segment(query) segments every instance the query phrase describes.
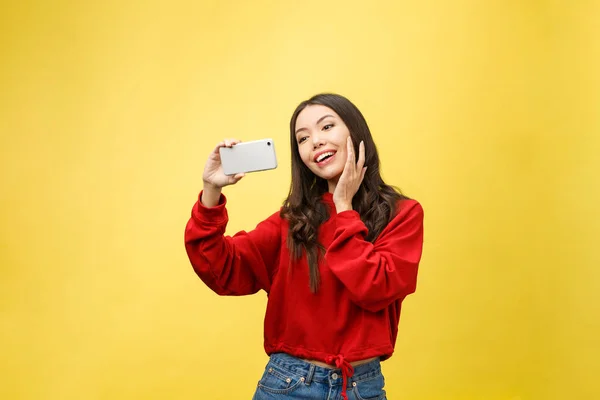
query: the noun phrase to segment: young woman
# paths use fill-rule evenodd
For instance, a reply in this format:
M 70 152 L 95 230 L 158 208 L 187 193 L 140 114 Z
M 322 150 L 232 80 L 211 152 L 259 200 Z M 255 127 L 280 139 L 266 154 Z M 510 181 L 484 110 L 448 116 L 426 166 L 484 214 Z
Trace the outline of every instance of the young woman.
M 415 290 L 423 240 L 423 210 L 418 202 L 404 196 L 383 181 L 380 174 L 378 153 L 366 121 L 360 111 L 347 98 L 334 94 L 319 94 L 300 104 L 293 113 L 290 124 L 292 159 L 292 180 L 289 194 L 281 209 L 259 224 L 251 231 L 224 237 L 227 222 L 226 199 L 221 192 L 223 187 L 237 183 L 244 175 L 228 176 L 223 174 L 219 157 L 219 147 L 232 146 L 240 141 L 234 139 L 222 141 L 210 155 L 203 174 L 204 187 L 186 228 L 185 237 L 186 250 L 196 273 L 212 290 L 221 295 L 248 295 L 263 290 L 269 295 L 264 324 L 265 349 L 270 358 L 254 396 L 254 400 L 273 399 L 385 399 L 384 380 L 379 363 L 392 355 L 397 335 L 402 300 Z

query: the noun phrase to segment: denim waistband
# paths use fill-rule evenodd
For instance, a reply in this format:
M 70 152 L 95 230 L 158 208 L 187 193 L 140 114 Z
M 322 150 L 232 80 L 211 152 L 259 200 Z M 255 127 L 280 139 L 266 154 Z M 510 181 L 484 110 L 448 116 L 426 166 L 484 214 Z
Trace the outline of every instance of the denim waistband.
M 335 368 L 327 368 L 316 365 L 285 353 L 275 353 L 270 356 L 269 363 L 299 377 L 304 377 L 308 382 L 313 381 L 324 383 L 329 383 L 333 386 L 342 385 L 342 373 L 341 369 Z M 354 367 L 354 374 L 348 379 L 347 386 L 351 387 L 353 382 L 358 382 L 369 379 L 381 374 L 380 358 Z

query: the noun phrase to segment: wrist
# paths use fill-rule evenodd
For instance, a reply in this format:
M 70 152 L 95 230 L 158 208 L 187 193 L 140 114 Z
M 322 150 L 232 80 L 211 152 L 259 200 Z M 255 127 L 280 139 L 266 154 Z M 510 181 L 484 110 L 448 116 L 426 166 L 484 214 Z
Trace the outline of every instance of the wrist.
M 342 202 L 344 203 L 335 203 L 336 212 L 339 213 L 343 212 L 344 211 L 348 211 L 353 209 L 352 207 L 352 203 Z
M 203 180 L 203 186 L 204 190 L 221 190 L 222 188 L 214 184 L 209 181 L 205 180 Z
M 218 205 L 221 195 L 221 188 L 205 182 L 204 185 L 201 200 L 204 206 L 209 207 L 213 207 Z

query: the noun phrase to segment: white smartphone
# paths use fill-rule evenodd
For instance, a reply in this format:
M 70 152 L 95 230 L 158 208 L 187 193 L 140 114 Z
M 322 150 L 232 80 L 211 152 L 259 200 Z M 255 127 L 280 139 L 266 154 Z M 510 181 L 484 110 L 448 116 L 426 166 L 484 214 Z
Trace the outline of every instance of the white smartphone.
M 233 175 L 241 173 L 269 170 L 277 168 L 277 162 L 274 143 L 272 139 L 262 139 L 257 141 L 243 142 L 239 143 L 230 147 L 222 147 L 219 149 L 223 170 L 226 175 Z

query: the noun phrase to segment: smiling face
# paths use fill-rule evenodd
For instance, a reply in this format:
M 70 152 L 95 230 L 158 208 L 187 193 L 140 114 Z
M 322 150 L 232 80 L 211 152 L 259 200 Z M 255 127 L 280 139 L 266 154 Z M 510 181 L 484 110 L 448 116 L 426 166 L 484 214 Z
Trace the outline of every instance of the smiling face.
M 341 118 L 331 108 L 321 105 L 309 105 L 300 112 L 296 120 L 295 136 L 299 154 L 302 161 L 315 175 L 328 181 L 329 191 L 333 192 L 347 160 L 347 140 L 350 135 L 349 130 Z

